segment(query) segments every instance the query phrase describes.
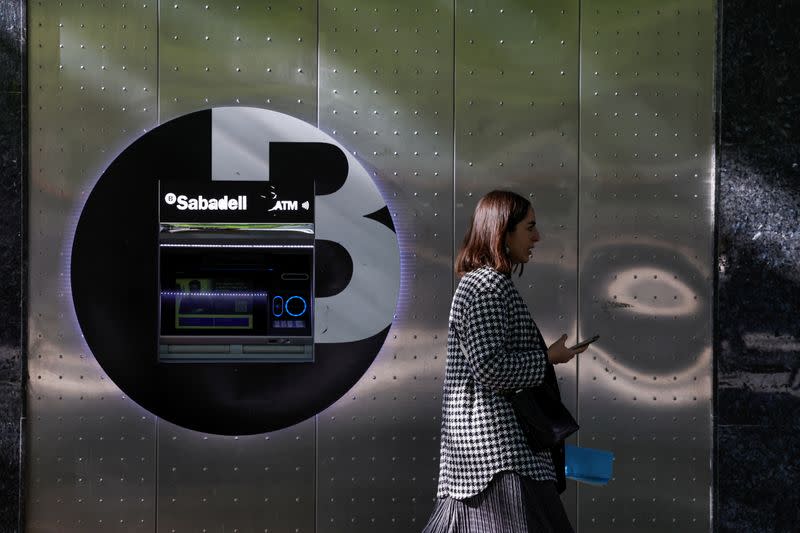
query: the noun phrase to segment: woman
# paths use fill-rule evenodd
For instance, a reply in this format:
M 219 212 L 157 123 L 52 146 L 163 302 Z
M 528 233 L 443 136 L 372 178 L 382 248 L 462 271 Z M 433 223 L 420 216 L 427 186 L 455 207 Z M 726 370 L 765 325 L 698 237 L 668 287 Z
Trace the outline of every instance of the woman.
M 552 365 L 567 362 L 587 347 L 571 350 L 565 346 L 566 333 L 548 349 L 511 279 L 511 272 L 519 269 L 520 275 L 540 237 L 533 208 L 528 200 L 513 192 L 491 191 L 479 201 L 456 262 L 456 273 L 462 276 L 453 298 L 448 326 L 448 353 L 443 391 L 443 407 L 439 482 L 436 507 L 423 533 L 469 533 L 573 532 L 560 499 L 556 483 L 557 477 L 551 450 L 535 452 L 529 447 L 507 396 L 510 391 L 556 381 Z M 563 453 L 562 446 L 553 452 Z

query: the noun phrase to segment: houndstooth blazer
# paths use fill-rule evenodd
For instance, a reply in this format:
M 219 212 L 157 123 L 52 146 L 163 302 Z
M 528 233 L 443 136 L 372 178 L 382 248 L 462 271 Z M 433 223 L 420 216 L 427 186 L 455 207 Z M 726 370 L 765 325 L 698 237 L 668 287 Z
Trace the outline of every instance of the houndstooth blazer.
M 536 480 L 556 480 L 551 451 L 532 452 L 529 447 L 510 403 L 503 393 L 542 384 L 547 367 L 547 348 L 525 304 L 509 276 L 486 266 L 468 273 L 461 279 L 453 298 L 448 325 L 447 360 L 444 380 L 439 473 L 437 496 L 463 499 L 481 492 L 499 471 L 513 471 Z

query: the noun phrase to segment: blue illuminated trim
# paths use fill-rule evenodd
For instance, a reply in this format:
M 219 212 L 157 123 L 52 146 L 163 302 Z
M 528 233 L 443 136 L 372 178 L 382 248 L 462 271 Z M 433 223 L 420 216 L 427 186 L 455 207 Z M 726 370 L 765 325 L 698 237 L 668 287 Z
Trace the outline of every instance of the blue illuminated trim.
M 168 291 L 162 291 L 161 296 L 209 296 L 213 297 L 218 296 L 245 297 L 267 297 L 268 293 L 235 293 L 213 292 L 190 292 Z
M 283 297 L 279 296 L 275 296 L 273 299 L 272 304 L 272 312 L 273 316 L 277 318 L 282 316 L 284 311 L 285 311 L 285 306 Z M 276 300 L 277 300 L 280 299 L 280 313 L 276 313 L 275 310 Z
M 243 245 L 225 244 L 194 244 L 172 243 L 160 243 L 160 247 L 179 248 L 258 248 L 266 248 L 270 249 L 274 248 L 281 249 L 313 249 L 315 245 L 249 245 L 241 244 Z
M 302 316 L 306 312 L 307 308 L 307 303 L 305 299 L 299 296 L 292 296 L 286 300 L 285 304 L 284 309 L 289 316 L 297 317 Z M 290 312 L 288 306 L 293 299 L 297 299 L 302 300 L 304 307 L 301 313 L 295 314 Z

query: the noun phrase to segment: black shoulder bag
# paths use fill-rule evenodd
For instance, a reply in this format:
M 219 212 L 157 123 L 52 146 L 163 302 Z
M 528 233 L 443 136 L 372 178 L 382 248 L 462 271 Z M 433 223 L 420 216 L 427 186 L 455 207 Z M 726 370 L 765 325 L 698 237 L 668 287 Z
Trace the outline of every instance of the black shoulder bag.
M 559 495 L 566 490 L 565 463 L 565 451 L 564 440 L 579 429 L 578 424 L 561 401 L 557 380 L 553 366 L 548 363 L 544 382 L 538 387 L 522 389 L 510 397 L 513 408 L 527 439 L 529 447 L 534 451 L 550 450 L 556 475 L 556 488 Z
M 536 387 L 522 389 L 510 395 L 509 399 L 530 446 L 535 451 L 549 449 L 560 444 L 579 429 L 579 425 L 562 402 L 556 385 L 546 378 L 544 383 Z M 553 367 L 548 364 L 548 373 L 552 372 L 555 379 Z
M 531 450 L 538 451 L 549 449 L 561 445 L 565 439 L 577 431 L 580 427 L 569 411 L 562 403 L 553 366 L 548 363 L 544 382 L 537 387 L 525 388 L 506 395 L 511 403 L 521 427 L 526 436 Z M 463 345 L 459 342 L 461 350 L 465 352 Z

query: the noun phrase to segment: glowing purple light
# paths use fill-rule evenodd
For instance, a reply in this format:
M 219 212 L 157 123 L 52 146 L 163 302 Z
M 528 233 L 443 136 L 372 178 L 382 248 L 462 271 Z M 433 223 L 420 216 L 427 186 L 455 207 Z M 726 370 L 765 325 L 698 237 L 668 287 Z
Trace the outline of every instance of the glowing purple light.
M 237 293 L 215 292 L 191 292 L 169 291 L 162 291 L 161 296 L 220 296 L 243 297 L 268 297 L 268 293 Z
M 161 242 L 160 247 L 194 248 L 271 248 L 292 249 L 296 249 L 300 248 L 305 249 L 313 249 L 315 245 L 261 245 L 255 244 L 251 245 L 241 244 L 196 244 L 162 243 Z

